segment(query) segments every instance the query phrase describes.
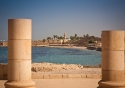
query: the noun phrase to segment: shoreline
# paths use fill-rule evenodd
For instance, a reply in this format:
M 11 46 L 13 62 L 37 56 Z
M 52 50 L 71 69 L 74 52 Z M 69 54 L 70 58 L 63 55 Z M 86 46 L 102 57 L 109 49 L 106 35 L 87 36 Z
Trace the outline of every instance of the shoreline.
M 83 47 L 73 46 L 48 46 L 46 47 L 58 48 L 68 48 L 77 49 L 88 50 L 87 47 Z
M 34 63 L 30 64 L 32 65 L 31 69 L 32 73 L 32 77 L 35 78 L 41 78 L 45 79 L 47 78 L 51 78 L 52 75 L 52 79 L 54 77 L 60 78 L 60 77 L 62 78 L 66 76 L 68 78 L 74 78 L 74 77 L 78 78 L 82 78 L 84 75 L 84 78 L 91 78 L 96 77 L 100 78 L 101 76 L 100 77 L 101 73 L 101 65 L 94 66 L 88 65 L 72 64 L 62 64 L 54 63 L 44 62 L 40 62 L 38 63 Z M 0 77 L 1 78 L 5 78 L 6 80 L 7 76 L 7 63 L 0 63 L 0 67 L 1 71 L 0 73 L 1 74 L 1 73 L 4 75 L 1 75 L 2 77 Z M 48 46 L 46 47 L 59 48 L 69 48 L 73 49 L 88 50 L 87 47 L 83 47 L 71 46 Z M 43 46 L 39 46 L 37 47 L 41 47 Z M 2 72 L 3 72 L 5 73 L 3 73 Z
M 86 49 L 88 48 L 84 46 L 83 47 L 79 46 L 73 46 L 69 45 L 71 46 L 43 46 L 46 47 L 55 48 L 59 48 L 72 49 L 84 50 L 88 50 L 90 49 Z M 94 65 L 92 66 L 91 64 L 87 64 L 87 65 L 81 65 L 83 66 L 86 68 L 101 68 L 101 64 Z M 35 63 L 50 63 L 52 62 L 32 62 L 32 64 Z M 64 64 L 66 63 L 51 63 L 53 64 Z M 82 64 L 73 64 L 76 65 L 80 65 Z M 97 50 L 89 50 L 91 51 L 95 51 Z M 44 47 L 42 46 L 37 46 L 38 47 Z M 99 51 L 98 50 L 98 52 L 99 52 Z M 67 65 L 68 65 L 68 64 L 67 63 Z M 36 47 L 36 46 L 35 46 L 35 47 Z
M 32 46 L 35 47 L 44 47 L 57 48 L 64 48 L 69 49 L 67 48 L 73 49 L 86 50 L 98 51 L 101 52 L 101 48 L 100 47 L 96 48 L 93 49 L 93 48 L 94 47 L 90 48 L 83 46 L 81 46 L 69 45 L 64 46 L 66 45 L 54 45 L 56 46 L 52 45 L 50 46 Z
M 97 49 L 88 49 L 87 47 L 83 46 L 84 47 L 78 46 L 67 45 L 65 46 L 58 45 L 56 46 L 31 46 L 34 47 L 44 47 L 57 48 L 69 48 L 74 49 L 87 50 L 100 51 L 102 51 L 100 49 L 96 50 Z M 9 47 L 7 46 L 0 46 L 1 47 Z
M 32 73 L 36 74 L 34 73 L 43 74 L 101 74 L 101 68 L 99 66 L 93 67 L 89 66 L 85 66 L 78 64 L 61 64 L 47 63 L 32 63 L 32 69 L 31 67 Z

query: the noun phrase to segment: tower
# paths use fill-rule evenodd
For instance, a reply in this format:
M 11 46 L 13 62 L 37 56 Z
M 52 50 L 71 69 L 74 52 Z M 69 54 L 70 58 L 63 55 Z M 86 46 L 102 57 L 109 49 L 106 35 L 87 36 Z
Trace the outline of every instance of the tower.
M 67 42 L 66 41 L 66 32 L 64 32 L 64 36 L 63 43 Z

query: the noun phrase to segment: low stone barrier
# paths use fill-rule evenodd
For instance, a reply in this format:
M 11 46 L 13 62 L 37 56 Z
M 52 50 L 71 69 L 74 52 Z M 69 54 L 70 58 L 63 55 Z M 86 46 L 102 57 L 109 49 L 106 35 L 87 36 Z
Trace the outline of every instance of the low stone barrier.
M 39 75 L 32 75 L 32 79 L 60 79 L 73 78 L 82 78 L 87 79 L 85 78 L 89 79 L 87 78 L 97 79 L 101 79 L 101 74 L 41 74 Z M 7 66 L 9 65 L 5 64 L 0 64 L 0 79 L 2 80 L 3 79 L 7 79 Z
M 62 79 L 73 78 L 77 78 L 90 79 L 101 79 L 101 74 L 44 74 L 42 75 L 32 75 L 32 79 Z

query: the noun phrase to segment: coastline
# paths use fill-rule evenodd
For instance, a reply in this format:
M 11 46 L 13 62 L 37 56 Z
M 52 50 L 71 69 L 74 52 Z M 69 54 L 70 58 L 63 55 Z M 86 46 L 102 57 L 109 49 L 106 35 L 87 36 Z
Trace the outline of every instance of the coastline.
M 60 77 L 58 78 L 62 77 L 62 78 L 66 75 L 68 76 L 65 76 L 69 78 L 73 78 L 75 77 L 77 78 L 81 77 L 81 79 L 84 75 L 84 78 L 91 78 L 95 77 L 100 78 L 101 76 L 100 77 L 101 73 L 101 67 L 100 65 L 94 66 L 88 65 L 84 66 L 79 64 L 58 64 L 57 62 L 57 64 L 45 62 L 41 63 L 32 63 L 31 72 L 32 70 L 32 77 L 35 78 L 51 78 L 51 75 L 55 77 L 56 76 L 57 78 Z M 0 76 L 4 76 L 5 77 L 0 77 L 1 78 L 2 78 L 6 79 L 7 77 L 7 64 L 4 64 L 0 63 L 0 67 L 1 71 L 0 74 L 1 74 Z M 68 48 L 77 49 L 84 50 L 88 50 L 87 47 L 69 46 L 46 46 L 44 47 L 60 48 Z M 37 47 L 41 47 L 43 46 L 39 46 Z M 1 72 L 3 71 L 4 73 Z
M 57 48 L 66 48 L 77 49 L 84 50 L 88 50 L 101 51 L 101 47 L 89 47 L 81 46 L 69 45 L 49 45 L 51 46 L 47 45 L 49 46 L 33 46 L 36 47 L 44 47 Z
M 83 47 L 79 46 L 81 47 L 75 46 L 68 45 L 70 46 L 67 45 L 67 46 L 56 45 L 58 46 L 45 46 L 45 47 L 58 48 L 68 48 L 77 49 L 81 49 L 86 50 L 84 49 L 88 50 L 87 47 Z
M 98 81 L 100 81 L 101 77 L 101 69 L 100 65 L 96 66 L 84 66 L 77 64 L 60 64 L 48 63 L 44 62 L 46 63 L 32 63 L 32 68 L 31 66 L 32 73 L 31 71 L 32 75 L 31 75 L 33 80 L 35 81 L 36 85 L 37 88 L 45 87 L 49 88 L 53 88 L 53 85 L 55 85 L 55 88 L 77 88 L 79 84 L 79 88 L 84 88 L 82 87 L 88 88 L 92 88 L 92 87 L 96 88 L 98 85 Z M 0 64 L 0 82 L 1 88 L 4 88 L 4 83 L 6 82 L 7 78 L 7 64 L 1 65 L 1 62 Z M 72 46 L 68 47 L 62 46 L 64 47 L 60 46 L 62 47 L 56 47 L 59 48 L 68 48 L 81 49 L 85 49 L 89 50 L 85 47 L 80 47 Z M 49 85 L 46 85 L 47 84 Z

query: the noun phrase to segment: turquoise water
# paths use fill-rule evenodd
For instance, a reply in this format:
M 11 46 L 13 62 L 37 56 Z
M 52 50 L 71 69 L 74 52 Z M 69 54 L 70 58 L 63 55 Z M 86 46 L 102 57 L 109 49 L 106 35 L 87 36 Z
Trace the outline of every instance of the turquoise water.
M 89 50 L 72 49 L 71 48 L 65 49 L 67 48 L 58 48 L 42 47 L 32 47 L 32 62 L 43 62 L 58 63 L 63 64 L 61 63 L 70 64 L 76 64 L 87 65 L 91 65 L 93 66 L 97 65 L 101 63 L 101 52 Z M 0 63 L 7 63 L 7 57 L 8 51 L 7 47 L 0 47 Z

